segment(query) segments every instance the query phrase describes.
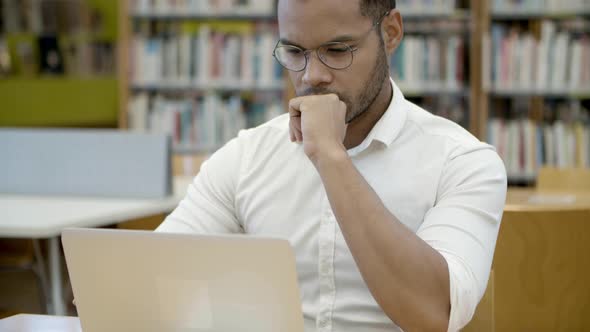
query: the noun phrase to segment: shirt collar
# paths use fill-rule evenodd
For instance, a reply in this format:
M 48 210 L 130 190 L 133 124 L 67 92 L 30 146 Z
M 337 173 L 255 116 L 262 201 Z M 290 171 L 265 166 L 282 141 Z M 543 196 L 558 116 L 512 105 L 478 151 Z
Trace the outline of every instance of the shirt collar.
M 391 86 L 392 84 L 393 94 L 390 104 L 385 112 L 360 145 L 348 150 L 349 155 L 356 155 L 370 146 L 373 141 L 379 141 L 387 147 L 398 137 L 405 123 L 407 115 L 407 110 L 404 106 L 405 102 L 405 98 L 400 90 L 392 79 L 390 78 Z

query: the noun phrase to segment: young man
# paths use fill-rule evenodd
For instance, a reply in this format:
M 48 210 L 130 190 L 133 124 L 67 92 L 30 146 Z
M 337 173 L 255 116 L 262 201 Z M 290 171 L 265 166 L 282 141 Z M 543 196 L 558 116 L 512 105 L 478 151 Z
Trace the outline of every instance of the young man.
M 395 50 L 403 36 L 402 18 L 393 0 L 280 0 L 278 7 L 280 38 L 273 54 L 287 70 L 299 96 L 290 101 L 289 113 L 254 129 L 243 131 L 205 163 L 179 206 L 157 230 L 162 231 L 210 233 L 242 233 L 283 237 L 290 241 L 295 251 L 306 329 L 321 331 L 456 331 L 468 323 L 486 287 L 506 195 L 506 176 L 503 164 L 491 146 L 479 141 L 458 125 L 430 114 L 406 100 L 389 76 L 388 58 Z

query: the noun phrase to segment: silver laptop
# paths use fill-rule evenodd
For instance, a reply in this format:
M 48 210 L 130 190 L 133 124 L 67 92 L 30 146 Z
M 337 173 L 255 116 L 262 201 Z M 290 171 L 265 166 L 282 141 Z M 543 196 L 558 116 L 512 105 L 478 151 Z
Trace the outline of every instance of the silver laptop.
M 207 332 L 211 331 L 294 332 L 303 332 L 303 318 L 297 281 L 294 254 L 287 240 L 260 238 L 243 235 L 214 236 L 97 229 L 65 229 L 62 234 L 62 241 L 69 273 L 83 332 L 152 331 Z

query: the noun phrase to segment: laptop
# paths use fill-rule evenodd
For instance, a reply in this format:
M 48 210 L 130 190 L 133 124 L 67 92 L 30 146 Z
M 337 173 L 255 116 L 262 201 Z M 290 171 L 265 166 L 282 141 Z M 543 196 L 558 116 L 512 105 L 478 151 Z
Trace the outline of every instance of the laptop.
M 243 235 L 204 235 L 159 233 L 144 231 L 69 228 L 63 231 L 62 239 L 68 271 L 83 332 L 152 331 L 204 332 L 232 331 L 271 332 L 300 332 L 304 330 L 300 297 L 297 283 L 294 252 L 287 240 L 255 237 Z

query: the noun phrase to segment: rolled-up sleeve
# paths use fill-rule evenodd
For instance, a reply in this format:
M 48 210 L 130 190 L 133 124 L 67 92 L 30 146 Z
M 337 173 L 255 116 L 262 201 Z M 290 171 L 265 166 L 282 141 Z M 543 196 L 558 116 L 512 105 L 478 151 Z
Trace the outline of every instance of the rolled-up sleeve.
M 235 203 L 235 194 L 239 180 L 243 154 L 242 145 L 239 137 L 229 142 L 215 153 L 202 165 L 199 173 L 189 186 L 185 197 L 176 208 L 155 231 L 162 232 L 193 233 L 206 234 L 235 233 L 242 233 L 242 227 L 236 214 Z
M 444 257 L 448 265 L 450 284 L 450 297 L 451 307 L 448 331 L 457 331 L 466 325 L 471 319 L 479 302 L 483 296 L 488 280 L 506 197 L 507 180 L 504 164 L 492 148 L 475 148 L 470 151 L 463 151 L 452 157 L 445 167 L 439 183 L 435 206 L 428 212 L 417 234 Z

